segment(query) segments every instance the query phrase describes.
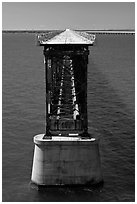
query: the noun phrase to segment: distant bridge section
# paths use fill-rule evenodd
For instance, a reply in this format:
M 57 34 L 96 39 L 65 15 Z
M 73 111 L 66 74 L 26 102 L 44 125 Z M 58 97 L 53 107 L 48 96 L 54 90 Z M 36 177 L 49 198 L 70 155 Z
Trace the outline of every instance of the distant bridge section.
M 100 34 L 129 34 L 134 35 L 135 33 L 135 31 L 128 31 L 122 30 L 124 31 L 114 30 L 109 30 L 111 31 L 105 30 L 89 30 L 85 32 L 88 32 L 86 33 Z

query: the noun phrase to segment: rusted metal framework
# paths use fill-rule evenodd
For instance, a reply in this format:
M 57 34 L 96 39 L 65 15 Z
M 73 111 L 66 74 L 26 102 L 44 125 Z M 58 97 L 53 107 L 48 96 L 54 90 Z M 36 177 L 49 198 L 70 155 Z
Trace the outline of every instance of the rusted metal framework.
M 73 135 L 84 137 L 88 137 L 88 130 L 87 107 L 87 74 L 88 56 L 89 52 L 88 47 L 94 44 L 95 39 L 95 35 L 89 34 L 85 32 L 78 32 L 67 29 L 63 32 L 55 34 L 50 36 L 45 34 L 38 35 L 38 43 L 40 46 L 44 46 L 45 75 L 46 95 L 46 106 L 45 110 L 46 114 L 45 137 L 58 136 L 68 136 Z
M 71 135 L 69 134 L 75 135 L 88 136 L 88 130 L 87 107 L 87 73 L 88 55 L 89 53 L 87 45 L 44 45 L 45 68 L 45 72 L 46 94 L 46 131 L 45 136 L 64 135 Z

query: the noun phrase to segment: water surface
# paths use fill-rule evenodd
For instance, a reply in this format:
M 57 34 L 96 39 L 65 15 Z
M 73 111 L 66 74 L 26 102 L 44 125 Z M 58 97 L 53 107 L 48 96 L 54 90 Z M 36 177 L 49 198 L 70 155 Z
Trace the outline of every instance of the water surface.
M 33 141 L 33 135 L 44 132 L 44 107 L 45 95 L 43 57 L 43 48 L 35 45 L 35 34 L 8 34 L 3 34 L 2 72 L 3 76 L 3 130 L 3 164 L 2 168 L 3 180 L 3 201 L 11 202 L 16 201 L 34 202 L 60 201 L 76 202 L 85 201 L 111 202 L 116 201 L 125 202 L 123 201 L 134 202 L 134 195 L 135 186 L 134 177 L 135 173 L 134 156 L 134 91 L 135 48 L 134 50 L 135 39 L 134 35 L 120 35 L 112 34 L 110 35 L 98 34 L 95 46 L 90 48 L 90 52 L 88 68 L 88 110 L 89 132 L 96 135 L 100 138 L 100 151 L 102 168 L 104 180 L 104 186 L 96 189 L 92 188 L 79 188 L 75 189 L 69 188 L 55 188 L 49 189 L 45 192 L 40 192 L 35 189 L 30 188 L 29 183 L 30 181 L 34 146 Z

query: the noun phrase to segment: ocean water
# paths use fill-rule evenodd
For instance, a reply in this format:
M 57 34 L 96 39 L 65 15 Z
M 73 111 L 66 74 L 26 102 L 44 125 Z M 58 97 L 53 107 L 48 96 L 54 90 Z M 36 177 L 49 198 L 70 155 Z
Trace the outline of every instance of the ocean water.
M 2 200 L 9 202 L 37 202 L 57 202 L 61 201 L 74 202 L 91 202 L 106 202 L 110 201 L 130 202 L 135 200 L 135 131 L 134 97 L 135 51 L 135 35 L 97 34 L 96 38 L 96 42 L 94 46 L 90 48 L 90 52 L 88 68 L 88 110 L 89 132 L 100 139 L 100 147 L 101 163 L 104 181 L 103 185 L 97 188 L 48 188 L 44 191 L 40 192 L 30 187 L 30 183 L 32 163 L 34 146 L 33 141 L 33 136 L 44 131 L 44 122 L 45 118 L 44 113 L 45 90 L 44 79 L 43 52 L 43 48 L 35 45 L 35 34 L 14 34 L 4 33 L 2 40 L 2 93 L 3 96 L 2 101 L 2 146 L 3 150 L 2 161 L 2 181 L 3 185 L 2 194 Z

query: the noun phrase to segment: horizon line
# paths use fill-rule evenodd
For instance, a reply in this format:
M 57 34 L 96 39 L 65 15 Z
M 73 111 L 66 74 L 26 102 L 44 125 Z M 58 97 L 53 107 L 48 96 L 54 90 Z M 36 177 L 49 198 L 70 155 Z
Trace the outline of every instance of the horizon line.
M 135 29 L 121 28 L 123 29 L 115 29 L 109 28 L 111 29 L 73 29 L 76 30 L 91 31 L 135 31 Z M 62 30 L 66 30 L 64 29 L 2 29 L 2 31 L 53 31 Z

